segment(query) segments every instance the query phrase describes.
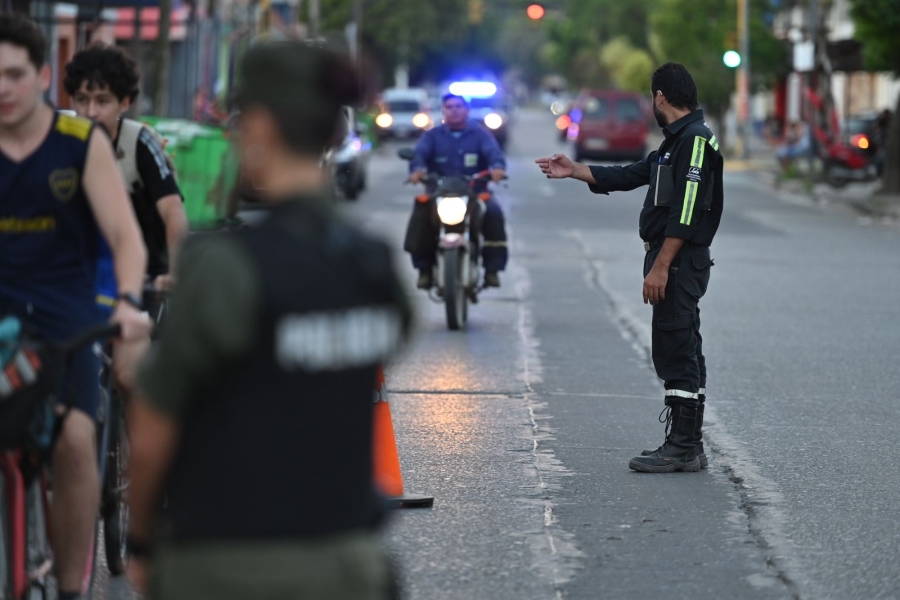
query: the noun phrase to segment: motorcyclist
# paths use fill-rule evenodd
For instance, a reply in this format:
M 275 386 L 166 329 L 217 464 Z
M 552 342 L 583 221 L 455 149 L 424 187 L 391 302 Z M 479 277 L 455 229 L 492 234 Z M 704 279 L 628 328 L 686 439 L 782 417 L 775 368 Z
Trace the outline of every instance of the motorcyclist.
M 415 147 L 415 157 L 410 163 L 410 182 L 421 183 L 428 173 L 445 176 L 472 175 L 490 168 L 493 182 L 499 182 L 506 177 L 506 164 L 504 155 L 494 136 L 479 124 L 469 120 L 469 106 L 465 98 L 449 93 L 441 99 L 444 124 L 424 133 Z M 416 202 L 409 224 L 404 249 L 412 255 L 413 266 L 419 270 L 418 289 L 430 289 L 433 284 L 433 272 L 439 229 L 429 205 Z M 498 202 L 492 198 L 484 203 L 486 210 L 481 227 L 484 243 L 482 254 L 485 271 L 484 286 L 489 287 L 500 287 L 499 271 L 504 270 L 508 259 L 508 251 L 504 215 Z M 484 192 L 488 183 L 480 181 L 476 186 L 475 193 Z

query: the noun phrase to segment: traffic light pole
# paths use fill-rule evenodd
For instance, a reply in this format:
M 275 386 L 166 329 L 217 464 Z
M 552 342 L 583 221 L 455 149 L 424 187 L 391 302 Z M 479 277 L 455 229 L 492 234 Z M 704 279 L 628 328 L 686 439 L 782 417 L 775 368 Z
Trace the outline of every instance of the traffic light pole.
M 738 100 L 737 114 L 740 149 L 738 153 L 739 158 L 745 159 L 749 157 L 749 131 L 750 127 L 749 92 L 750 85 L 749 24 L 749 6 L 750 0 L 738 0 L 738 20 L 739 50 L 741 58 L 741 62 L 736 73 L 737 78 L 736 85 Z

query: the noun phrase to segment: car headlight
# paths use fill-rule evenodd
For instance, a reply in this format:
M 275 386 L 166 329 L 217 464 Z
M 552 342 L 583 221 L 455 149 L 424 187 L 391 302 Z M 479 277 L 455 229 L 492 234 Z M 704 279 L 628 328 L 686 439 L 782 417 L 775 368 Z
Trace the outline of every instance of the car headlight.
M 391 126 L 393 122 L 393 117 L 387 113 L 383 113 L 377 116 L 375 121 L 378 126 L 382 128 L 387 128 Z
M 443 197 L 437 199 L 437 210 L 441 222 L 447 225 L 456 225 L 462 222 L 465 218 L 467 210 L 467 203 L 462 197 Z
M 484 122 L 487 127 L 493 130 L 499 129 L 503 125 L 503 119 L 499 114 L 491 113 L 484 117 Z
M 413 117 L 412 121 L 413 125 L 417 127 L 422 129 L 427 128 L 431 121 L 430 117 L 424 113 L 418 113 Z

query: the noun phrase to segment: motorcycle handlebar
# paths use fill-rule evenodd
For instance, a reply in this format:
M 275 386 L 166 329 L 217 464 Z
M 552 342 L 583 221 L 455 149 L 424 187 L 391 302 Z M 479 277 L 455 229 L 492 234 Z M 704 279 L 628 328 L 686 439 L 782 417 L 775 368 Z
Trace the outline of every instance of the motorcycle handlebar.
M 490 170 L 486 170 L 472 175 L 464 176 L 464 180 L 469 183 L 484 179 L 490 178 L 492 171 Z M 440 176 L 430 174 L 426 174 L 420 181 L 414 183 L 431 184 L 436 184 L 440 180 Z M 408 179 L 403 182 L 406 184 L 413 184 L 412 180 L 408 178 Z M 509 175 L 505 175 L 500 181 L 505 181 L 509 179 Z

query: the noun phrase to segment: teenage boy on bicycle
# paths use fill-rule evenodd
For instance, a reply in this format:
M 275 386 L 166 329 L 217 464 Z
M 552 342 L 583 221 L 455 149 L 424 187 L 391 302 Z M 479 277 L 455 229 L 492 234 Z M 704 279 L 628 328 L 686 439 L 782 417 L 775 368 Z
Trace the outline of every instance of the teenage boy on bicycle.
M 115 365 L 124 384 L 130 384 L 130 366 L 137 359 L 148 336 L 150 323 L 139 307 L 147 255 L 108 137 L 96 131 L 89 120 L 60 114 L 42 100 L 53 76 L 45 61 L 46 41 L 39 27 L 21 15 L 0 15 L 0 313 L 16 315 L 49 340 L 63 340 L 101 320 L 95 304 L 95 277 L 97 238 L 102 234 L 112 251 L 119 294 L 111 320 L 122 325 L 122 337 L 115 341 Z M 89 348 L 74 355 L 64 399 L 72 405 L 53 451 L 54 489 L 51 519 L 60 600 L 77 600 L 97 516 L 100 486 L 98 478 L 94 428 L 99 388 L 99 360 Z
M 148 253 L 147 273 L 157 289 L 168 289 L 171 285 L 179 248 L 188 233 L 188 222 L 173 167 L 154 131 L 142 123 L 123 117 L 137 97 L 139 77 L 136 63 L 117 47 L 98 44 L 76 53 L 71 62 L 66 65 L 65 89 L 72 98 L 74 108 L 78 116 L 85 117 L 102 126 L 112 139 L 118 162 L 128 189 Z

